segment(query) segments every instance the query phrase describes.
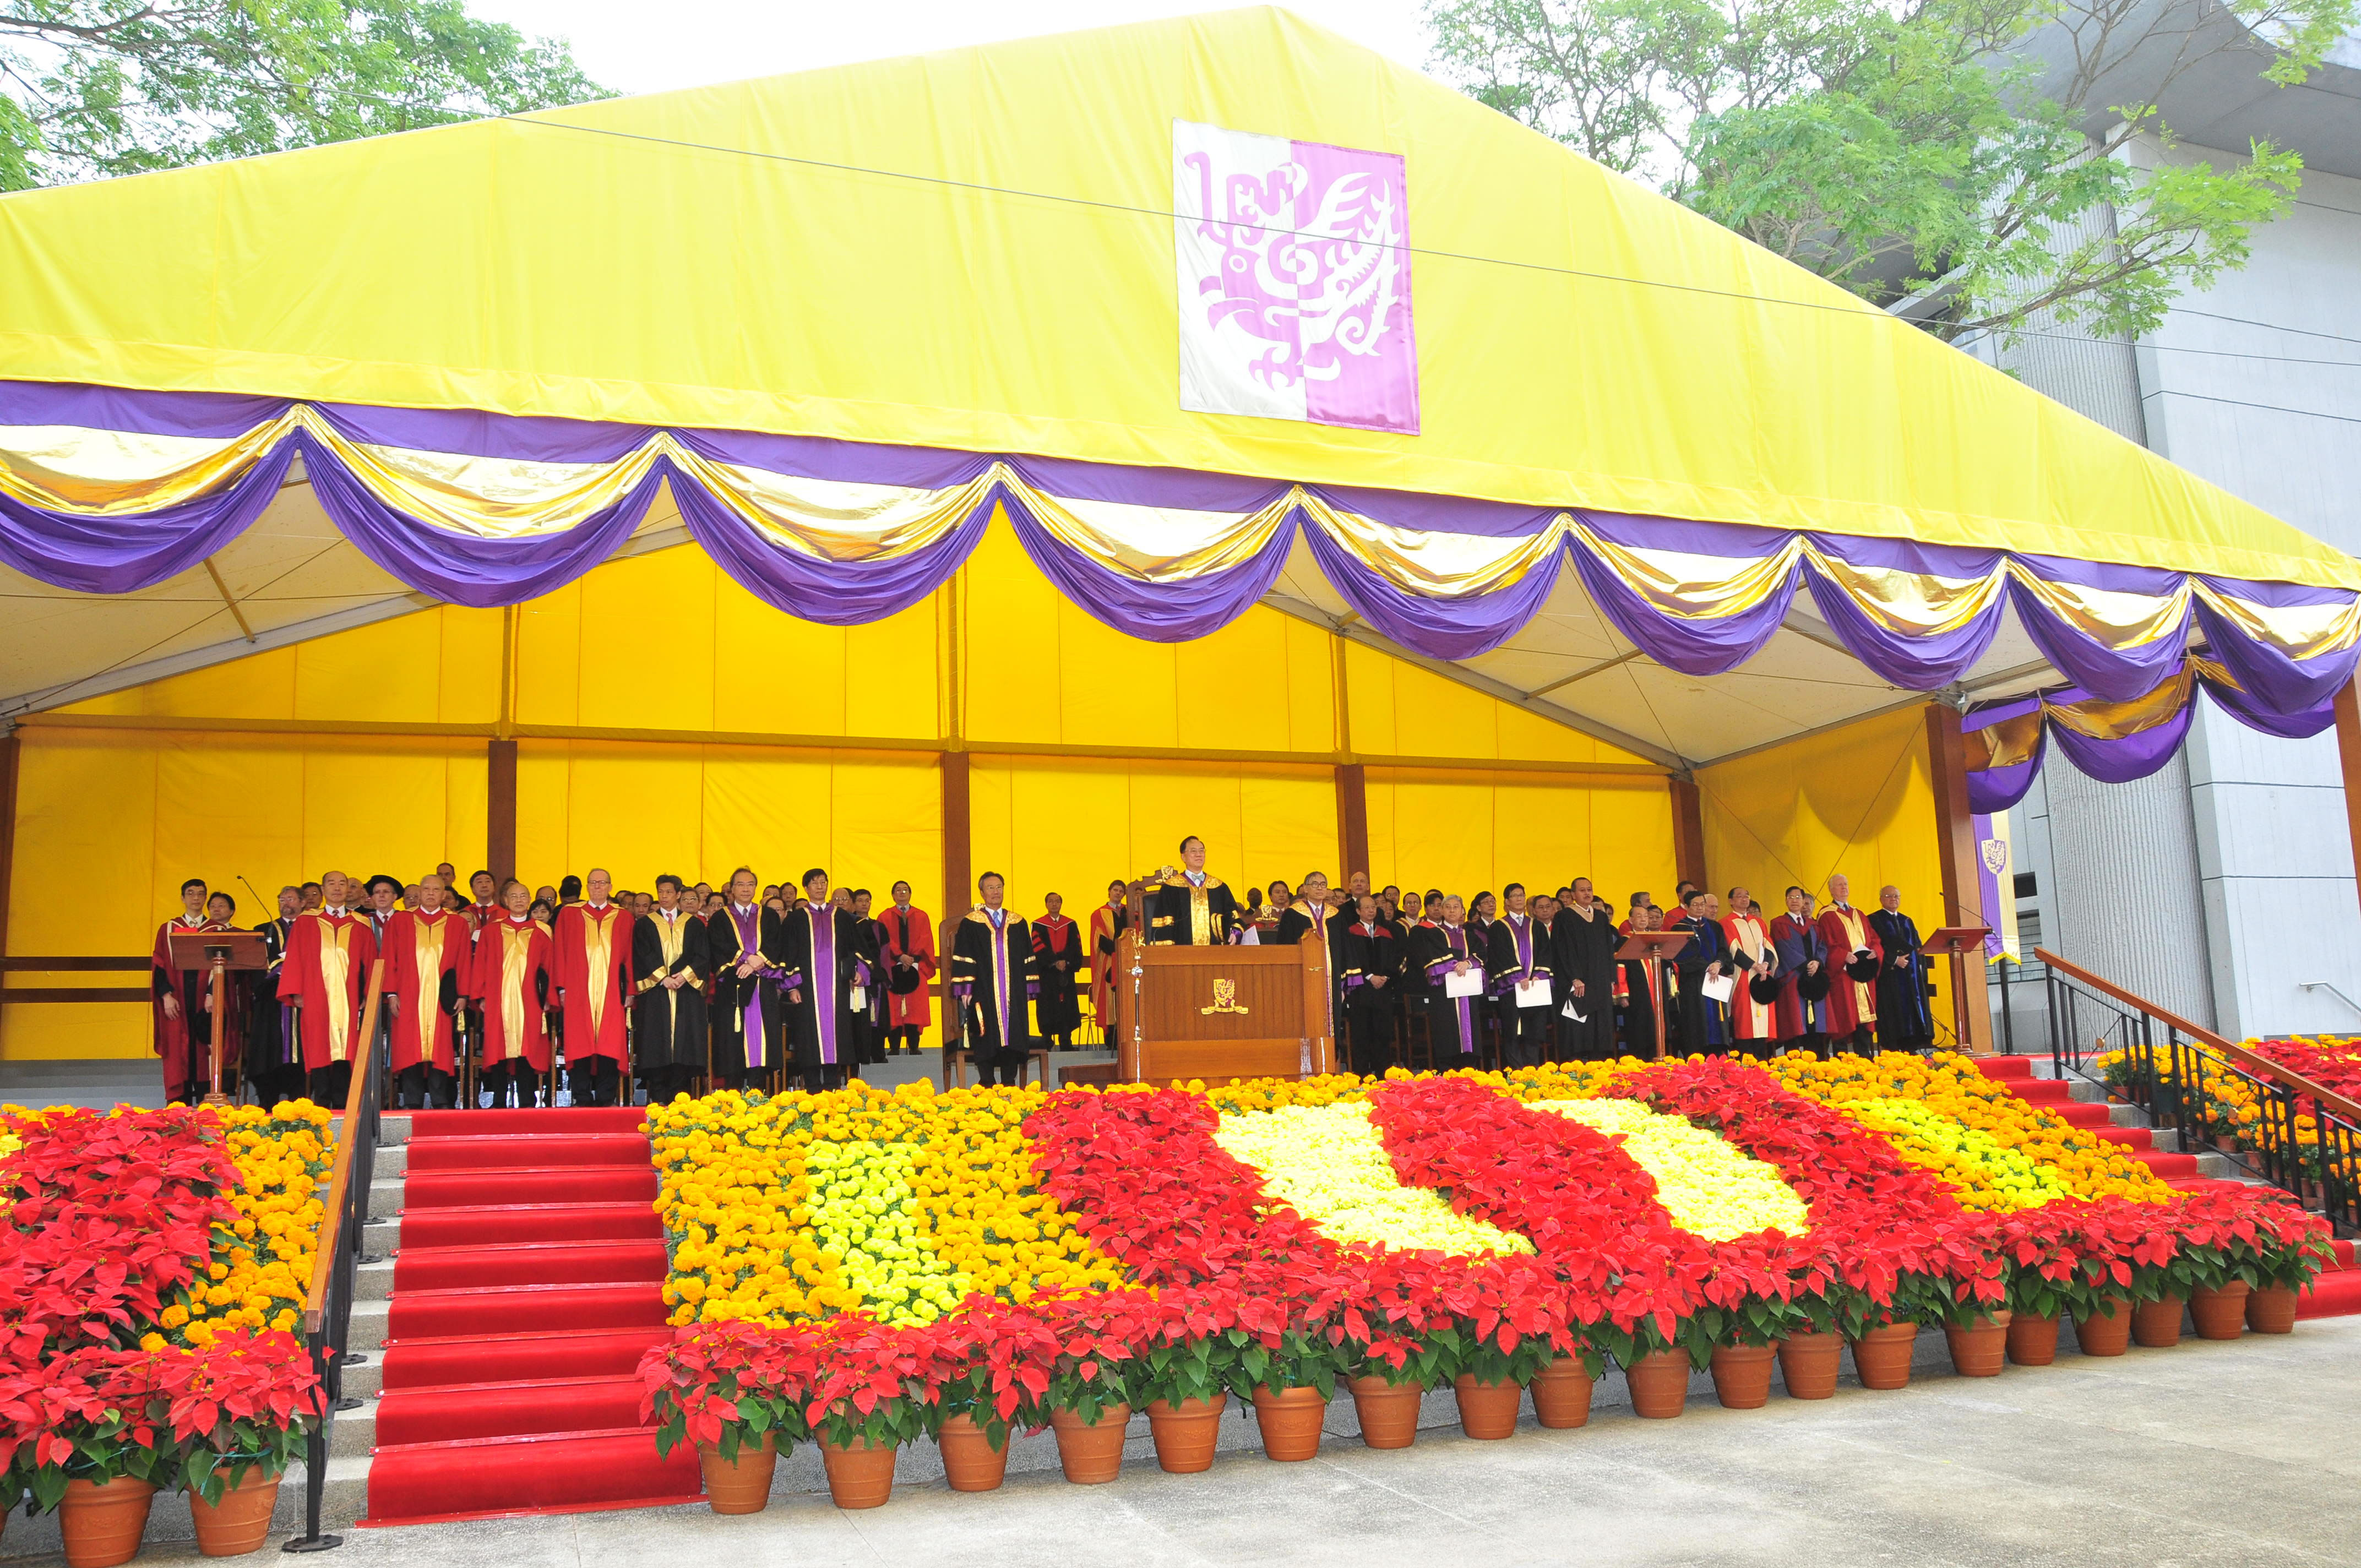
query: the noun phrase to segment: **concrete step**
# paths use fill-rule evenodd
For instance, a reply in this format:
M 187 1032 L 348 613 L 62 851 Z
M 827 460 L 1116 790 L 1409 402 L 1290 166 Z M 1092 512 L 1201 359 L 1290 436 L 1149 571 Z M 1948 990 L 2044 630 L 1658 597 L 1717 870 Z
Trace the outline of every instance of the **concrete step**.
M 390 1218 L 398 1214 L 403 1206 L 404 1183 L 401 1177 L 384 1177 L 381 1173 L 372 1185 L 369 1196 L 369 1214 L 375 1218 Z
M 330 1444 L 331 1459 L 354 1458 L 366 1460 L 377 1442 L 376 1401 L 370 1398 L 359 1409 L 338 1413 L 333 1425 Z
M 352 1305 L 347 1321 L 347 1349 L 374 1356 L 383 1345 L 388 1331 L 390 1320 L 390 1300 L 378 1299 L 357 1299 Z
M 380 1262 L 361 1264 L 356 1270 L 356 1303 L 386 1301 L 391 1297 L 395 1266 L 391 1255 L 384 1254 Z M 378 1251 L 373 1245 L 369 1250 L 374 1254 Z

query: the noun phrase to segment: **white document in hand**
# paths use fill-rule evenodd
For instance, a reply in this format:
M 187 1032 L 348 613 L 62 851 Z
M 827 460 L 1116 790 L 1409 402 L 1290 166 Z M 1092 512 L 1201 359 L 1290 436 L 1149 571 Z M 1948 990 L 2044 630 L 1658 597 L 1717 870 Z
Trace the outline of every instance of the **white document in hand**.
M 1479 997 L 1483 992 L 1484 976 L 1481 968 L 1471 968 L 1466 973 L 1449 972 L 1444 976 L 1444 992 L 1447 998 Z
M 1587 1023 L 1587 1014 L 1577 1012 L 1574 1002 L 1569 1000 L 1562 1009 L 1562 1016 L 1577 1023 Z
M 1516 1005 L 1520 1008 L 1544 1007 L 1552 1001 L 1550 981 L 1545 979 L 1534 978 L 1517 981 L 1515 988 Z
M 1718 975 L 1708 975 L 1704 980 L 1700 988 L 1702 994 L 1711 1002 L 1727 1002 L 1733 993 L 1735 987 L 1734 976 L 1727 974 Z

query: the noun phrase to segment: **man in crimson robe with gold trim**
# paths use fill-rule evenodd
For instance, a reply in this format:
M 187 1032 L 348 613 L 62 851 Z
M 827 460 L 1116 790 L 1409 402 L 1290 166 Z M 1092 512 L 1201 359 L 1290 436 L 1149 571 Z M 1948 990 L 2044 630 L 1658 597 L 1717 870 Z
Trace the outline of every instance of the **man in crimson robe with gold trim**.
M 445 907 L 446 890 L 439 874 L 430 873 L 420 880 L 418 908 L 395 912 L 387 922 L 384 937 L 386 1006 L 394 1009 L 390 1061 L 395 1081 L 395 1106 L 401 1109 L 450 1108 L 456 1103 L 455 1014 L 459 1001 L 461 972 L 471 954 L 472 929 L 467 917 Z
M 1743 885 L 1730 889 L 1730 912 L 1719 919 L 1730 960 L 1738 971 L 1738 982 L 1728 1005 L 1732 1037 L 1741 1054 L 1758 1057 L 1766 1055 L 1776 1036 L 1776 1015 L 1773 1004 L 1756 1001 L 1750 987 L 1754 979 L 1771 980 L 1777 975 L 1778 954 L 1767 925 Z
M 1080 927 L 1062 913 L 1062 895 L 1053 892 L 1045 895 L 1045 915 L 1033 924 L 1034 971 L 1037 986 L 1035 1029 L 1056 1049 L 1071 1049 L 1081 1021 L 1077 980 L 1084 960 Z
M 211 1084 L 214 1021 L 210 1014 L 210 970 L 180 968 L 170 952 L 170 934 L 221 929 L 206 914 L 208 886 L 202 878 L 190 878 L 181 886 L 183 912 L 160 925 L 151 952 L 153 1047 L 161 1059 L 167 1102 L 197 1103 Z
M 1874 1048 L 1873 1031 L 1878 1015 L 1876 969 L 1883 963 L 1883 945 L 1864 912 L 1849 905 L 1849 879 L 1839 872 L 1828 878 L 1829 905 L 1820 915 L 1817 926 L 1828 951 L 1830 967 L 1839 971 L 1832 977 L 1828 994 L 1829 1040 L 1834 1049 L 1855 1051 Z M 1866 982 L 1853 977 L 1850 970 L 1866 953 L 1870 976 Z
M 604 868 L 592 868 L 585 881 L 585 902 L 566 905 L 557 915 L 555 941 L 567 1068 L 574 1105 L 613 1105 L 627 1073 L 628 1046 L 626 1026 L 633 935 L 631 916 L 611 900 L 612 878 Z
M 288 955 L 282 966 L 281 996 L 293 1002 L 302 1045 L 308 1094 L 317 1104 L 341 1108 L 347 1098 L 354 1064 L 368 1062 L 370 1043 L 358 1038 L 368 972 L 379 953 L 371 922 L 348 903 L 359 893 L 356 882 L 338 870 L 322 876 L 322 906 L 300 917 L 290 930 Z

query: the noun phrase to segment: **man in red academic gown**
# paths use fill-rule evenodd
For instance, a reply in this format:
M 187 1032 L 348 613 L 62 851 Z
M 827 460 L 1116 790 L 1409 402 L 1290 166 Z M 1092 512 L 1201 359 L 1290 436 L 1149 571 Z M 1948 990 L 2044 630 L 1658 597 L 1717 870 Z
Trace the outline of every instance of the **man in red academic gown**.
M 1045 916 L 1033 924 L 1034 973 L 1037 982 L 1035 1026 L 1038 1035 L 1049 1041 L 1052 1049 L 1071 1049 L 1081 1019 L 1077 983 L 1084 960 L 1080 927 L 1062 913 L 1062 896 L 1053 892 L 1045 896 Z
M 892 905 L 878 919 L 884 929 L 883 962 L 887 972 L 888 1011 L 885 1050 L 889 1056 L 898 1051 L 918 1054 L 922 1032 L 931 1022 L 930 986 L 939 966 L 930 916 L 912 905 L 912 888 L 906 881 L 896 881 L 891 890 Z M 913 974 L 917 983 L 904 990 L 894 982 L 898 979 L 906 984 Z
M 368 1043 L 358 1038 L 368 972 L 379 953 L 371 925 L 349 905 L 359 890 L 342 872 L 329 872 L 322 879 L 322 906 L 299 917 L 290 931 L 288 954 L 282 966 L 281 996 L 295 1006 L 311 1100 L 326 1107 L 342 1108 L 347 1097 L 354 1063 L 368 1061 Z
M 610 900 L 612 879 L 605 869 L 593 868 L 585 883 L 586 901 L 566 905 L 558 912 L 555 931 L 557 978 L 563 1008 L 564 1037 L 574 1105 L 615 1104 L 619 1087 L 628 1075 L 626 1027 L 632 943 L 631 916 Z
M 160 1058 L 167 1101 L 195 1104 L 211 1085 L 213 1022 L 209 1014 L 211 972 L 204 969 L 182 969 L 172 959 L 170 933 L 203 931 L 213 925 L 206 913 L 207 885 L 202 878 L 191 878 L 181 886 L 183 912 L 162 924 L 156 934 L 151 957 L 153 1047 Z
M 456 1101 L 454 1025 L 462 974 L 467 967 L 472 933 L 467 917 L 443 906 L 446 892 L 440 875 L 431 873 L 421 880 L 419 908 L 396 912 L 387 924 L 384 938 L 386 1005 L 394 1008 L 391 1053 L 397 1108 L 412 1109 L 450 1108 Z
M 1883 957 L 1883 944 L 1864 913 L 1849 905 L 1849 878 L 1839 873 L 1828 879 L 1830 905 L 1818 917 L 1818 931 L 1828 949 L 1829 966 L 1834 970 L 1828 995 L 1829 1036 L 1832 1047 L 1842 1050 L 1874 1049 L 1873 1030 L 1877 1016 L 1877 969 Z M 1869 959 L 1867 982 L 1855 980 L 1847 970 L 1865 949 Z
M 1774 1006 L 1755 1000 L 1750 987 L 1754 979 L 1771 980 L 1777 972 L 1777 952 L 1761 912 L 1753 905 L 1749 890 L 1740 885 L 1730 890 L 1730 912 L 1720 918 L 1729 956 L 1737 971 L 1737 983 L 1728 1005 L 1732 1038 L 1741 1055 L 1768 1056 L 1777 1036 Z

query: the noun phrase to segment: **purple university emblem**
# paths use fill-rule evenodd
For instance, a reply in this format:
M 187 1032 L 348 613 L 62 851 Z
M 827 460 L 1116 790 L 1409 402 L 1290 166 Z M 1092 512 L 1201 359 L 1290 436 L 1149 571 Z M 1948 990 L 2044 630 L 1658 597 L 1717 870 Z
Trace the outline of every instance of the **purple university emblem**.
M 1181 407 L 1194 411 L 1268 417 L 1415 434 L 1420 427 L 1404 162 L 1400 157 L 1174 121 L 1174 200 Z

